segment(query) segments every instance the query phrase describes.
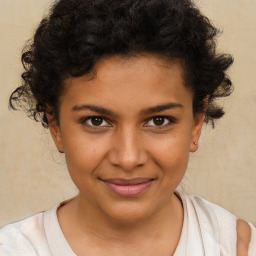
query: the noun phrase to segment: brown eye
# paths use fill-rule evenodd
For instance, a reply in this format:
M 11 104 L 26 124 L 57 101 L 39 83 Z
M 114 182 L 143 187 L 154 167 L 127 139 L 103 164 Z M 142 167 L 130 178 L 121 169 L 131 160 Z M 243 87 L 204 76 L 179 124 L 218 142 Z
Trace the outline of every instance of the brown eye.
M 92 117 L 91 120 L 92 125 L 94 126 L 98 126 L 102 125 L 103 121 L 103 118 L 101 117 Z
M 176 121 L 173 117 L 165 116 L 157 116 L 153 117 L 149 120 L 148 121 L 145 125 L 145 126 L 150 127 L 161 128 L 168 127 L 175 123 L 176 123 Z
M 92 127 L 111 127 L 111 124 L 104 119 L 106 118 L 99 116 L 92 116 L 90 117 L 89 117 L 82 121 L 83 124 L 86 124 Z
M 154 125 L 158 126 L 162 126 L 165 122 L 165 119 L 167 118 L 161 117 L 154 117 L 153 120 Z

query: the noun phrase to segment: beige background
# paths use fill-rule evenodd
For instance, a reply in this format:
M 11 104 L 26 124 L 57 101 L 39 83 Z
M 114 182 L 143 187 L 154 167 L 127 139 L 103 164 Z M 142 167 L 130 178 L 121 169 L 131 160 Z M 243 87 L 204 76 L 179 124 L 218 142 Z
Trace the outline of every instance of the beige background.
M 234 55 L 235 61 L 230 73 L 235 85 L 235 93 L 224 103 L 227 113 L 224 119 L 218 122 L 215 131 L 209 127 L 205 128 L 200 143 L 200 148 L 198 152 L 192 155 L 188 173 L 183 181 L 183 187 L 187 190 L 192 191 L 224 207 L 235 214 L 256 224 L 256 117 L 255 113 L 256 107 L 256 0 L 198 0 L 199 4 L 205 12 L 224 33 L 221 37 L 218 45 L 219 49 L 230 52 Z M 8 222 L 13 221 L 43 210 L 49 209 L 61 200 L 70 197 L 77 192 L 70 180 L 65 166 L 63 157 L 56 151 L 47 132 L 39 125 L 30 120 L 21 112 L 10 112 L 7 107 L 9 94 L 19 85 L 20 81 L 19 75 L 21 70 L 20 53 L 24 41 L 30 37 L 51 0 L 0 0 L 0 84 L 1 88 L 0 101 L 0 226 Z

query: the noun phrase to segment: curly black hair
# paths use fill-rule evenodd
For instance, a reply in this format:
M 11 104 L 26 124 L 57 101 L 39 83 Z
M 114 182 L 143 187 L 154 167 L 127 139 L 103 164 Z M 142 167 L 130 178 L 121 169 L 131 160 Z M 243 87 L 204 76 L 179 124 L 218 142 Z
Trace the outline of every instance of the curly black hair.
M 230 54 L 217 54 L 215 38 L 220 33 L 200 11 L 191 0 L 59 0 L 53 4 L 48 15 L 44 17 L 36 31 L 32 40 L 28 41 L 23 50 L 22 61 L 25 70 L 22 75 L 22 85 L 11 94 L 9 101 L 10 109 L 24 109 L 29 116 L 37 121 L 41 121 L 44 127 L 48 127 L 48 122 L 46 114 L 49 109 L 54 118 L 58 120 L 58 101 L 63 89 L 63 81 L 69 77 L 78 77 L 91 72 L 97 62 L 106 55 L 117 55 L 127 57 L 150 53 L 167 59 L 171 61 L 178 60 L 183 63 L 186 76 L 185 83 L 194 92 L 193 105 L 193 113 L 205 112 L 206 116 L 205 121 L 214 124 L 214 120 L 224 116 L 224 110 L 216 103 L 216 99 L 230 95 L 233 89 L 232 84 L 226 72 L 234 60 Z M 205 109 L 205 100 L 208 100 L 208 108 Z

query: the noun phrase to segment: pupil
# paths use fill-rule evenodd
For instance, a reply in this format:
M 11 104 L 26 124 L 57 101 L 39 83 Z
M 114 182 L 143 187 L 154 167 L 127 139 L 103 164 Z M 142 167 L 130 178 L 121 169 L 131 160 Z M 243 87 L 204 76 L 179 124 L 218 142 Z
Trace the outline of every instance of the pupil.
M 91 121 L 94 126 L 98 126 L 102 124 L 103 120 L 101 117 L 93 117 Z
M 154 124 L 158 126 L 160 126 L 164 124 L 164 118 L 162 117 L 155 117 L 154 120 Z

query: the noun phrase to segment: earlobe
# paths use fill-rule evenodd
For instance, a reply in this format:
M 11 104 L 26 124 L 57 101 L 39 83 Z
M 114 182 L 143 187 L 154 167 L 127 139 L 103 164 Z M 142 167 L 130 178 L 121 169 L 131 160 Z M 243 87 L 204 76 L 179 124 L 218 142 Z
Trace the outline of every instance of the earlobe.
M 58 125 L 56 120 L 53 120 L 52 115 L 51 115 L 47 113 L 46 115 L 48 120 L 50 132 L 53 139 L 57 148 L 60 153 L 64 153 L 62 142 L 61 130 L 60 129 L 59 125 Z
M 192 131 L 192 135 L 190 148 L 190 152 L 195 152 L 197 151 L 199 146 L 198 143 L 200 137 L 203 124 L 204 123 L 205 115 L 204 113 L 199 113 L 198 115 L 197 113 L 194 119 L 194 122 Z

